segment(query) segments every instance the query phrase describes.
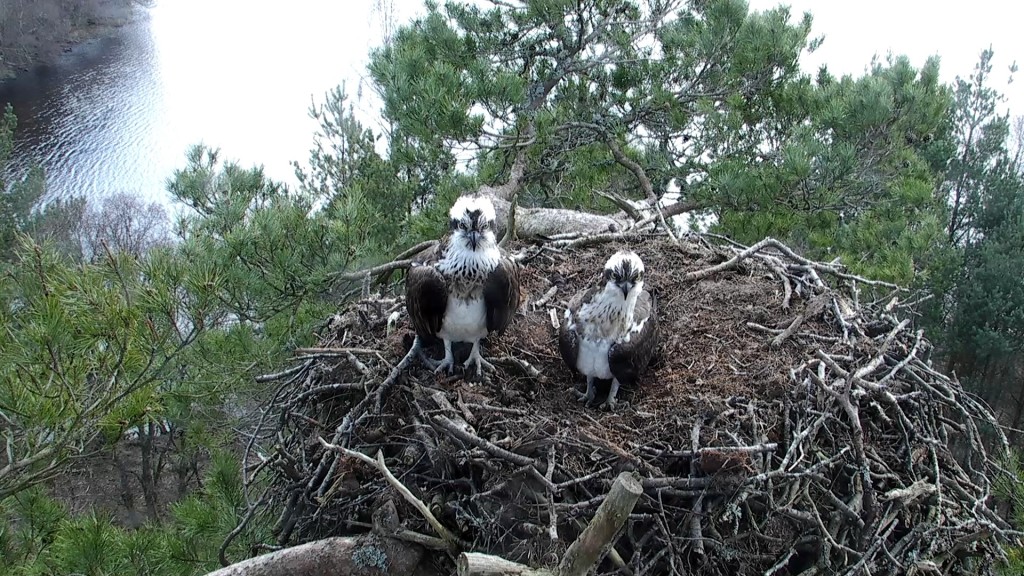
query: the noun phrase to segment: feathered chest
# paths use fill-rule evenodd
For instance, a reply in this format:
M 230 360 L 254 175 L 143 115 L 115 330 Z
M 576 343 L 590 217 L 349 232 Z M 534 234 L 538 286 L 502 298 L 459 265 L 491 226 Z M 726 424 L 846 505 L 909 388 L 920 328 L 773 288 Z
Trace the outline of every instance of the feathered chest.
M 450 296 L 463 300 L 473 300 L 482 298 L 483 290 L 486 280 L 498 265 L 500 256 L 497 250 L 485 251 L 452 250 L 436 264 L 437 269 L 445 279 Z
M 628 301 L 605 294 L 600 294 L 591 301 L 583 305 L 579 310 L 577 320 L 577 330 L 584 339 L 617 342 L 629 334 L 633 318 L 632 308 Z

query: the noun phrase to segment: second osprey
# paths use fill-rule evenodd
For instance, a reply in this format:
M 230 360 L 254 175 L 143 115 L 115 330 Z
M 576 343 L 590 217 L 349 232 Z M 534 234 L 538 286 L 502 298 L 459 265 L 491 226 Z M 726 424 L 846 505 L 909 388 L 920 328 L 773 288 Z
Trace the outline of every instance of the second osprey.
M 454 342 L 471 342 L 472 348 L 465 367 L 475 364 L 478 375 L 486 367 L 493 368 L 481 355 L 479 342 L 491 332 L 504 332 L 519 307 L 520 295 L 518 273 L 515 264 L 502 254 L 495 237 L 494 227 L 496 215 L 492 202 L 484 197 L 462 196 L 450 208 L 450 232 L 432 249 L 411 266 L 406 280 L 406 304 L 411 320 L 421 344 L 442 339 L 445 351 L 444 359 L 438 364 L 422 356 L 437 371 L 454 368 L 454 356 L 452 348 Z
M 658 325 L 656 301 L 650 292 L 644 288 L 644 265 L 638 255 L 631 251 L 619 251 L 608 259 L 603 271 L 602 280 L 595 286 L 574 296 L 567 307 L 559 332 L 559 349 L 564 360 L 571 368 L 587 377 L 587 392 L 580 398 L 590 403 L 595 399 L 595 379 L 612 379 L 611 385 L 605 406 L 614 407 L 618 390 L 622 384 L 634 385 L 650 361 L 657 345 Z

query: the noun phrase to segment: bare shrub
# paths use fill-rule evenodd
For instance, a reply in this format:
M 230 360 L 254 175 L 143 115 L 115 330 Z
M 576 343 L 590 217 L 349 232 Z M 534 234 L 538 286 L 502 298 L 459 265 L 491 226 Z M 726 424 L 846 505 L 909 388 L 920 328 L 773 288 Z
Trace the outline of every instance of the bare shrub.
M 138 197 L 125 193 L 115 193 L 91 204 L 83 220 L 83 228 L 85 232 L 84 251 L 87 257 L 95 258 L 101 255 L 107 250 L 141 256 L 154 247 L 170 245 L 171 237 L 168 216 L 163 206 L 157 202 L 148 203 Z

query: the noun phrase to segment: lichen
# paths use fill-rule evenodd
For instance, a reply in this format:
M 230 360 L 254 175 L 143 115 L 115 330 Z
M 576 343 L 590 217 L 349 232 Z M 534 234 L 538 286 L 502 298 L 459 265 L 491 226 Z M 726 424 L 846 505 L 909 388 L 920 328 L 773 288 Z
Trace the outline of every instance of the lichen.
M 367 543 L 357 549 L 353 554 L 353 562 L 359 567 L 374 567 L 386 573 L 389 564 L 387 553 L 383 549 L 376 545 L 371 543 Z

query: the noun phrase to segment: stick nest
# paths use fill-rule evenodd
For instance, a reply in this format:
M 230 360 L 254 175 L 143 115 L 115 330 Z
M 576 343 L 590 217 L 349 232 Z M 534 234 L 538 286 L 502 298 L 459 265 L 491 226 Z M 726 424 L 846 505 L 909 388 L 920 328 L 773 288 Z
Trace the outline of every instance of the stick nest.
M 319 348 L 297 351 L 297 365 L 273 377 L 283 380 L 256 435 L 266 439 L 259 467 L 269 489 L 264 499 L 283 511 L 274 530 L 281 544 L 380 530 L 434 548 L 437 565 L 450 569 L 453 550 L 484 552 L 534 566 L 553 566 L 593 515 L 617 474 L 627 469 L 641 477 L 644 493 L 598 572 L 644 574 L 943 574 L 992 573 L 1004 543 L 1016 538 L 994 507 L 991 492 L 1007 444 L 990 411 L 929 363 L 930 344 L 900 316 L 899 289 L 847 274 L 838 263 L 811 263 L 771 239 L 750 248 L 695 238 L 676 243 L 658 235 L 553 241 L 543 246 L 513 246 L 522 262 L 523 307 L 508 332 L 485 343 L 485 354 L 498 368 L 484 380 L 434 375 L 407 355 L 413 339 L 398 283 L 390 293 L 365 295 L 332 318 L 322 331 Z M 662 341 L 655 360 L 637 388 L 623 388 L 615 412 L 583 407 L 571 392 L 584 381 L 570 372 L 558 355 L 552 316 L 560 321 L 566 300 L 596 280 L 608 255 L 626 246 L 639 252 L 659 298 Z M 447 540 L 367 462 L 326 448 L 321 440 L 376 458 L 451 532 Z M 457 363 L 469 351 L 456 349 Z

